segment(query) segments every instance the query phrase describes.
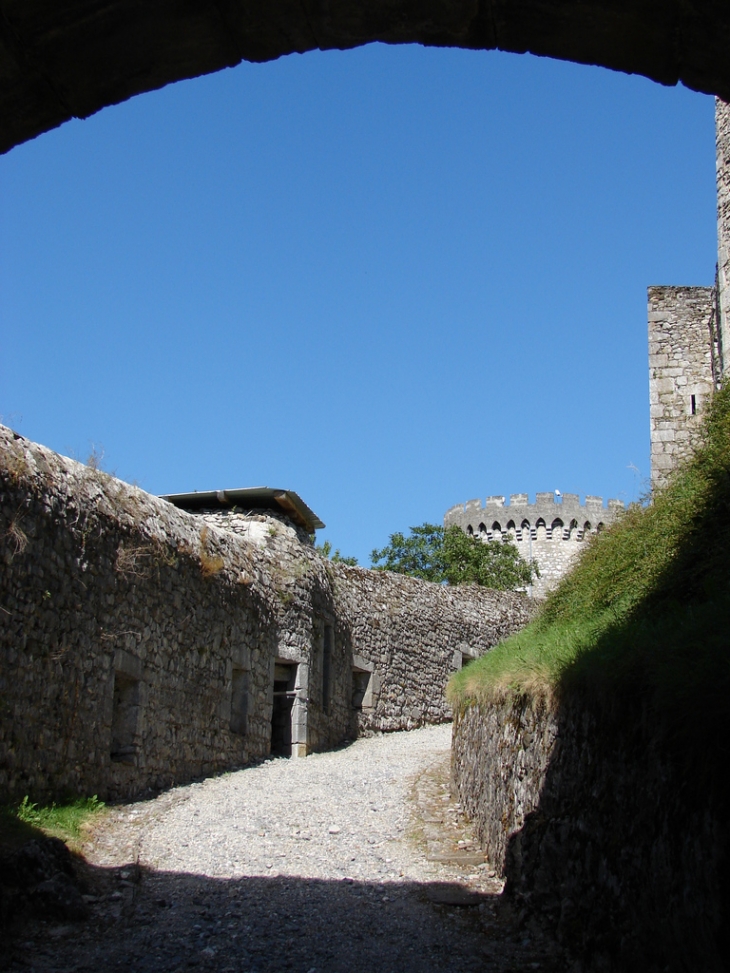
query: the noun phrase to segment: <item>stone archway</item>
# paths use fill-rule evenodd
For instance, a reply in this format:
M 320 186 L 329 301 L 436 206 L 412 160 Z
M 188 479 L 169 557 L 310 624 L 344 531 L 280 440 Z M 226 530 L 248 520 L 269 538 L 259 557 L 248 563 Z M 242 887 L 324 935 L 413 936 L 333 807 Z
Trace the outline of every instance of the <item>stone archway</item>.
M 292 52 L 350 48 L 371 42 L 410 43 L 539 54 L 644 75 L 663 84 L 682 82 L 691 88 L 730 100 L 730 6 L 723 0 L 537 0 L 267 0 L 63 0 L 0 0 L 0 153 L 74 117 L 86 117 L 104 107 L 173 82 L 230 67 L 242 61 L 267 61 Z

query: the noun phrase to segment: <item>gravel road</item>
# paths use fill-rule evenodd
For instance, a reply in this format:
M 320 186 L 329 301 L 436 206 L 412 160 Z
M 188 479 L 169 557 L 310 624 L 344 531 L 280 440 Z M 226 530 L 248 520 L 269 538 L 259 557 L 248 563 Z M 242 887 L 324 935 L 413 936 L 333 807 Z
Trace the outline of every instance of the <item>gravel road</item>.
M 225 973 L 376 973 L 559 970 L 558 958 L 538 930 L 522 930 L 496 906 L 502 885 L 482 856 L 449 790 L 450 725 L 359 740 L 344 749 L 296 760 L 274 759 L 247 769 L 169 791 L 156 799 L 113 809 L 83 849 L 90 864 L 89 896 L 92 918 L 80 924 L 34 923 L 6 958 L 6 969 L 44 972 L 122 970 L 138 973 L 211 969 Z

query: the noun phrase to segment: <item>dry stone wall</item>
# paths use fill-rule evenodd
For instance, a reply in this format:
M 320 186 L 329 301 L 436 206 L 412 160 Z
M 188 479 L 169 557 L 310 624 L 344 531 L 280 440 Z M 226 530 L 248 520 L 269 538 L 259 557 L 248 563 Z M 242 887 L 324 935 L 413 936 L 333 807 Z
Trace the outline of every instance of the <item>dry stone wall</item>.
M 623 698 L 601 705 L 594 699 L 575 699 L 567 706 L 522 696 L 489 706 L 470 708 L 455 718 L 453 764 L 460 800 L 475 822 L 489 859 L 506 877 L 506 897 L 523 919 L 542 919 L 568 952 L 568 970 L 584 973 L 696 973 L 720 973 L 728 968 L 727 909 L 727 810 L 709 782 L 696 778 L 670 754 L 655 714 L 649 715 L 641 703 Z
M 442 586 L 391 572 L 373 571 L 338 564 L 332 566 L 337 599 L 349 624 L 354 666 L 360 669 L 359 725 L 361 732 L 403 730 L 451 719 L 451 711 L 445 697 L 446 684 L 454 672 L 524 626 L 530 618 L 530 604 L 522 593 L 493 591 L 475 586 L 454 587 Z
M 117 798 L 244 763 L 267 753 L 269 662 L 277 637 L 274 596 L 251 552 L 226 535 L 202 528 L 196 519 L 110 476 L 61 457 L 0 428 L 0 502 L 3 569 L 0 579 L 0 632 L 2 659 L 0 673 L 0 794 L 7 799 L 29 794 L 85 793 Z M 246 673 L 245 733 L 231 730 L 231 696 L 234 669 Z
M 220 510 L 199 512 L 193 515 L 221 532 L 239 537 L 257 551 L 259 569 L 273 588 L 277 627 L 277 638 L 274 654 L 279 663 L 295 663 L 297 669 L 291 691 L 296 693 L 293 716 L 295 756 L 333 746 L 357 733 L 357 718 L 352 706 L 352 671 L 350 653 L 349 620 L 344 614 L 333 586 L 329 564 L 314 549 L 308 534 L 282 514 L 258 511 Z
M 104 473 L 60 456 L 0 426 L 0 801 L 95 793 L 106 799 L 126 798 L 264 758 L 272 749 L 297 756 L 338 744 L 361 730 L 393 730 L 448 718 L 443 694 L 449 675 L 464 659 L 486 650 L 527 619 L 523 597 L 470 589 L 449 589 L 403 577 L 332 565 L 315 551 L 308 536 L 283 516 L 241 511 L 188 513 Z

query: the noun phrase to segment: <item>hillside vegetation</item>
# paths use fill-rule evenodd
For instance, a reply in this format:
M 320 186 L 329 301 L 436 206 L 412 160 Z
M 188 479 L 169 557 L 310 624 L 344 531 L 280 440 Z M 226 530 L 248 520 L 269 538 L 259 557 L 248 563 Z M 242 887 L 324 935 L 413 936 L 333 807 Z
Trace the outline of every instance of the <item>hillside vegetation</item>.
M 650 506 L 632 506 L 617 524 L 592 539 L 575 568 L 546 601 L 533 623 L 455 676 L 448 690 L 455 709 L 516 694 L 543 694 L 559 701 L 564 693 L 584 690 L 619 701 L 627 694 L 641 694 L 677 742 L 695 752 L 699 744 L 705 758 L 725 752 L 730 691 L 730 389 L 717 394 L 705 422 L 703 440 L 693 459 L 675 473 L 667 486 L 656 493 Z

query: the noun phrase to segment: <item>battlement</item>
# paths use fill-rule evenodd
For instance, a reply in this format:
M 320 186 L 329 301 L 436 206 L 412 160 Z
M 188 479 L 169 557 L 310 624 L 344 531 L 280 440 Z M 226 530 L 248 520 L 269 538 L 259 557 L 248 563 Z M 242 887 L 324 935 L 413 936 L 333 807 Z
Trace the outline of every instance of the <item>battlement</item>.
M 618 499 L 609 499 L 605 508 L 601 496 L 587 495 L 582 504 L 578 494 L 566 493 L 558 496 L 553 492 L 537 492 L 535 503 L 530 503 L 528 493 L 511 494 L 506 504 L 506 497 L 498 495 L 488 496 L 483 504 L 480 497 L 454 506 L 447 511 L 444 517 L 444 526 L 455 524 L 465 529 L 470 525 L 475 533 L 481 520 L 486 530 L 491 531 L 493 522 L 500 530 L 521 526 L 526 520 L 531 526 L 542 520 L 549 525 L 558 520 L 562 522 L 575 520 L 582 528 L 587 521 L 590 528 L 612 523 L 619 512 L 624 510 L 624 502 Z
M 507 504 L 505 496 L 495 495 L 487 497 L 483 505 L 479 497 L 450 508 L 444 516 L 444 527 L 457 526 L 466 533 L 485 541 L 512 541 L 526 561 L 536 563 L 541 575 L 530 587 L 530 595 L 540 598 L 553 588 L 569 569 L 588 537 L 611 525 L 625 509 L 623 500 L 609 499 L 605 508 L 601 496 L 587 495 L 582 504 L 578 494 L 567 493 L 562 495 L 551 492 L 537 492 L 534 503 L 530 503 L 528 493 L 511 494 Z

